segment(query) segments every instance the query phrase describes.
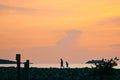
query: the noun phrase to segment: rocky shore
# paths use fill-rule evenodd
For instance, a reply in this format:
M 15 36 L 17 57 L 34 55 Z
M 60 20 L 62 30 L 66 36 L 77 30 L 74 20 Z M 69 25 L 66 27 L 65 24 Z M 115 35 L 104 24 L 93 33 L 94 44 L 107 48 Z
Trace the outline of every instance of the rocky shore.
M 112 75 L 106 75 L 108 74 L 104 75 L 98 75 L 93 73 L 93 69 L 89 68 L 62 68 L 64 69 L 56 68 L 30 68 L 29 71 L 30 77 L 29 75 L 30 79 L 31 80 L 120 80 L 120 69 L 115 69 L 116 74 Z M 16 75 L 17 77 L 16 71 L 17 71 L 15 67 L 0 67 L 0 80 L 16 80 Z M 21 70 L 21 75 L 24 76 L 23 67 Z

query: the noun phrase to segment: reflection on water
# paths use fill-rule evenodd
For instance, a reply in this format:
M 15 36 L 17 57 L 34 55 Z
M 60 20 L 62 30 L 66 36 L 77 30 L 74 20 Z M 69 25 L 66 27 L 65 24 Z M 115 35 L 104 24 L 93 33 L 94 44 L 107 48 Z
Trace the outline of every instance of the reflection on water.
M 49 67 L 56 68 L 60 68 L 60 64 L 30 64 L 30 67 L 45 68 L 51 68 Z M 94 65 L 90 64 L 70 64 L 70 66 L 69 64 L 70 68 L 80 68 L 87 67 L 91 68 L 93 66 L 94 68 Z M 0 64 L 0 67 L 16 67 L 16 64 Z M 120 64 L 117 66 L 113 68 L 120 68 Z M 22 65 L 21 63 L 21 67 L 24 67 L 23 63 Z

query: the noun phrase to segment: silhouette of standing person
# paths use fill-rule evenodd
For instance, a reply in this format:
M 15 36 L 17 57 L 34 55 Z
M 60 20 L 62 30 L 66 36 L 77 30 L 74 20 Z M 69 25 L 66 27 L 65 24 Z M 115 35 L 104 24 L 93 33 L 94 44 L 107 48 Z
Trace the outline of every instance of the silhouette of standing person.
M 69 63 L 66 61 L 66 68 L 70 67 L 69 66 Z
M 62 68 L 64 68 L 63 61 L 61 57 L 60 61 L 61 59 L 60 66 Z

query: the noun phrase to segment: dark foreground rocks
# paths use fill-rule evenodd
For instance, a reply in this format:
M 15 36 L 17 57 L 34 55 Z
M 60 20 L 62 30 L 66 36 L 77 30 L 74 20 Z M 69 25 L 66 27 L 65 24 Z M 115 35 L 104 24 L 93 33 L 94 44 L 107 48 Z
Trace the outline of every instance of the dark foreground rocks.
M 56 68 L 30 68 L 29 71 L 30 76 L 30 80 L 120 80 L 120 69 L 116 69 L 115 72 L 117 72 L 113 75 L 106 75 L 108 74 L 104 75 L 98 75 L 97 73 L 95 74 L 93 73 L 93 69 L 87 68 L 66 68 L 62 69 Z M 0 67 L 0 80 L 16 80 L 16 76 L 17 76 L 16 72 L 16 68 L 14 67 Z M 24 74 L 23 69 L 22 67 L 21 71 L 22 79 L 23 79 Z

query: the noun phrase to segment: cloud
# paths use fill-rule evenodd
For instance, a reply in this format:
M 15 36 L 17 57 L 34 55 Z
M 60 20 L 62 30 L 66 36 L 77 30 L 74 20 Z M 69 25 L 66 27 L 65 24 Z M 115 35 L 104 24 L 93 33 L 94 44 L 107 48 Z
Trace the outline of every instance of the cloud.
M 81 33 L 81 31 L 75 30 L 70 30 L 72 31 L 67 31 L 66 34 L 66 36 L 65 36 L 61 39 L 56 42 L 56 46 L 40 47 L 34 47 L 30 49 L 23 51 L 26 53 L 28 53 L 32 55 L 33 56 L 28 56 L 33 58 L 34 57 L 35 57 L 34 60 L 35 62 L 39 62 L 35 60 L 39 59 L 41 56 L 41 62 L 48 63 L 49 61 L 52 62 L 56 62 L 60 57 L 61 59 L 61 57 L 70 61 L 71 58 L 72 60 L 72 62 L 79 62 L 79 60 L 80 54 L 85 55 L 84 53 L 88 53 L 88 50 L 83 48 L 79 48 L 77 45 L 78 38 L 80 37 Z M 22 54 L 25 56 L 27 56 L 27 54 Z M 36 54 L 31 54 L 34 53 Z
M 120 22 L 120 17 L 115 17 L 110 20 L 110 21 L 115 22 Z
M 0 9 L 5 9 L 18 11 L 31 11 L 36 9 L 34 9 L 29 8 L 19 7 L 11 6 L 5 5 L 0 4 Z
M 84 33 L 88 35 L 90 34 L 96 38 L 96 37 L 100 36 L 100 38 L 108 40 L 106 39 L 112 39 L 117 37 L 118 39 L 120 36 L 120 25 L 119 27 L 120 23 L 120 16 L 116 16 L 115 18 L 114 16 L 112 17 L 106 18 L 98 21 L 94 24 L 90 26 L 87 27 L 89 28 L 85 28 Z
M 81 48 L 80 49 L 77 45 L 78 38 L 80 37 L 81 33 L 81 31 L 75 30 L 71 30 L 66 32 L 66 36 L 65 36 L 61 39 L 56 42 L 56 46 L 40 47 L 36 47 L 25 49 L 21 49 L 19 50 L 22 55 L 23 60 L 25 59 L 29 59 L 33 61 L 31 62 L 48 63 L 56 63 L 58 59 L 59 60 L 61 58 L 65 59 L 72 62 L 78 62 L 81 60 L 79 59 L 81 55 L 85 55 L 83 56 L 87 55 L 84 53 L 89 53 L 87 49 Z M 2 58 L 4 57 L 5 58 L 9 57 L 7 55 L 3 55 Z M 11 57 L 13 57 L 13 54 L 15 55 L 16 54 L 15 52 L 10 54 L 12 55 Z M 8 52 L 6 52 L 6 54 L 12 52 L 10 51 Z M 4 54 L 4 51 L 3 52 Z
M 57 16 L 61 17 L 59 16 L 69 15 L 67 14 L 71 12 L 70 11 L 63 9 L 59 9 L 47 7 L 43 7 L 31 8 L 20 7 L 16 6 L 12 6 L 0 4 L 0 10 L 13 10 L 14 12 L 15 14 L 15 12 L 19 12 L 20 13 L 21 11 L 23 15 L 23 13 L 29 15 L 27 14 L 34 15 L 40 15 L 44 16 L 43 15 L 47 16 L 51 15 L 53 16 Z M 6 13 L 5 12 L 5 14 L 6 14 Z M 8 14 L 8 13 L 7 12 L 7 14 Z M 18 13 L 17 13 L 17 14 L 18 14 Z
M 115 16 L 117 17 L 113 17 L 107 18 L 103 20 L 98 22 L 96 25 L 102 26 L 105 25 L 115 23 L 115 24 L 120 25 L 120 16 Z M 119 27 L 120 26 L 118 26 L 118 27 Z
M 100 50 L 102 49 L 95 51 L 97 50 L 93 51 L 95 50 L 92 51 L 87 48 L 81 48 L 74 44 L 77 44 L 78 38 L 81 37 L 82 32 L 77 30 L 69 30 L 71 31 L 67 31 L 65 37 L 64 35 L 61 39 L 56 42 L 56 46 L 40 47 L 36 47 L 24 49 L 19 49 L 19 52 L 22 56 L 22 61 L 26 61 L 24 60 L 28 59 L 31 61 L 29 62 L 38 63 L 59 63 L 59 59 L 62 58 L 66 61 L 66 60 L 70 63 L 77 63 L 84 62 L 90 59 L 99 59 L 107 57 L 106 58 L 113 56 L 119 56 L 119 53 L 120 51 L 106 50 Z M 8 50 L 0 50 L 0 53 L 2 53 L 0 57 L 4 59 L 4 58 L 8 59 L 15 60 L 15 54 L 18 52 L 14 51 L 17 49 L 10 49 Z M 114 46 L 120 46 L 118 45 L 111 45 Z
M 57 46 L 73 46 L 77 44 L 77 41 L 81 32 L 77 30 L 72 30 L 67 32 L 65 37 L 64 37 L 60 40 L 57 42 Z
M 120 48 L 120 44 L 114 44 L 112 45 L 109 46 L 116 48 L 114 47 L 119 48 Z

